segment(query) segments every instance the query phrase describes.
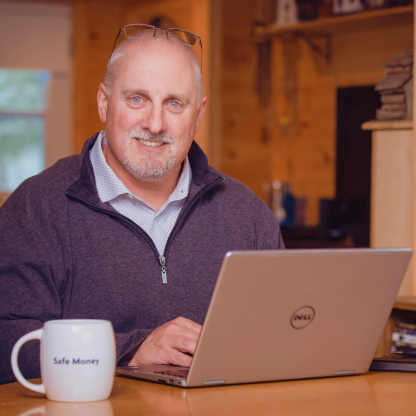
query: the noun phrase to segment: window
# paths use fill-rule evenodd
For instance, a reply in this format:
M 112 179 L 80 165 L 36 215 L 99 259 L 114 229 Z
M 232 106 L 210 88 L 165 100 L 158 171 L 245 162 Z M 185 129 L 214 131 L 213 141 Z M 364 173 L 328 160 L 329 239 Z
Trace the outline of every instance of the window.
M 0 191 L 12 191 L 18 187 L 20 183 L 29 177 L 38 174 L 45 168 L 44 145 L 45 122 L 44 118 L 46 106 L 46 91 L 50 75 L 48 71 L 36 71 L 0 69 Z
M 8 40 L 0 43 L 0 205 L 23 180 L 53 165 L 58 159 L 68 156 L 72 153 L 71 138 L 71 33 L 72 7 L 67 4 L 7 1 L 2 0 L 0 4 L 0 38 Z

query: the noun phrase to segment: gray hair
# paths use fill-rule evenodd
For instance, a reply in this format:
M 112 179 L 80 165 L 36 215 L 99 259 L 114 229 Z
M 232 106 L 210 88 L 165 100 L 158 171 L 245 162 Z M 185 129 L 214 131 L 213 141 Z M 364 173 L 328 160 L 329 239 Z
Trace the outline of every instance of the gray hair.
M 106 95 L 110 97 L 112 84 L 119 70 L 121 59 L 124 55 L 126 51 L 133 42 L 139 42 L 145 40 L 149 40 L 150 37 L 148 31 L 144 31 L 142 36 L 124 39 L 115 49 L 107 65 L 104 80 L 104 84 L 106 88 Z M 184 49 L 190 58 L 194 69 L 195 82 L 195 86 L 198 92 L 197 97 L 197 103 L 199 107 L 203 94 L 202 75 L 201 68 L 197 57 L 191 46 L 189 46 L 177 35 L 170 33 L 169 36 L 169 41 L 178 44 L 182 44 Z M 152 34 L 152 41 L 155 41 Z

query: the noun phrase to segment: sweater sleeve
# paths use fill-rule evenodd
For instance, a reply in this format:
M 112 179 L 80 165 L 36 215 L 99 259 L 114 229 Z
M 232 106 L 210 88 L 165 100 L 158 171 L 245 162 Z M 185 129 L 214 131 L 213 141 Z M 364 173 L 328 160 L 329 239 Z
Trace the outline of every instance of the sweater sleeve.
M 0 384 L 16 381 L 11 368 L 11 352 L 14 345 L 20 337 L 43 326 L 45 321 L 64 318 L 64 307 L 67 281 L 71 272 L 65 263 L 62 253 L 64 242 L 59 240 L 62 236 L 62 230 L 54 230 L 56 224 L 47 227 L 42 221 L 36 222 L 37 226 L 33 226 L 32 215 L 22 202 L 12 196 L 0 210 Z M 132 328 L 129 332 L 115 334 L 118 365 L 127 365 L 139 346 L 153 329 Z M 40 341 L 30 341 L 21 348 L 19 355 L 19 367 L 24 377 L 29 379 L 40 377 Z
M 61 301 L 58 288 L 54 277 L 57 273 L 56 267 L 51 258 L 52 254 L 42 242 L 39 234 L 32 228 L 29 220 L 13 202 L 14 198 L 9 199 L 0 211 L 0 384 L 15 381 L 11 368 L 10 359 L 13 346 L 20 337 L 43 326 L 43 321 L 61 318 Z M 30 341 L 21 348 L 19 356 L 19 365 L 23 375 L 27 378 L 39 377 L 40 373 L 39 356 L 39 341 Z
M 127 366 L 130 361 L 141 344 L 153 330 L 147 329 L 135 329 L 127 333 L 121 333 L 115 334 L 117 354 L 117 366 Z
M 256 241 L 257 249 L 266 250 L 285 249 L 284 243 L 282 237 L 280 228 L 278 222 L 269 208 L 262 200 L 256 198 L 254 202 L 253 219 L 256 237 Z

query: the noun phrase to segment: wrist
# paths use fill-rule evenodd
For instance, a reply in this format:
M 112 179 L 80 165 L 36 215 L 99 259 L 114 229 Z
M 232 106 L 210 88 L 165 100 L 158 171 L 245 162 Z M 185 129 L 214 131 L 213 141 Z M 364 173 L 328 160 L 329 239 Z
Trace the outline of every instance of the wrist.
M 143 365 L 143 364 L 140 359 L 140 354 L 141 344 L 134 354 L 132 358 L 128 364 L 128 366 L 132 366 L 136 367 Z

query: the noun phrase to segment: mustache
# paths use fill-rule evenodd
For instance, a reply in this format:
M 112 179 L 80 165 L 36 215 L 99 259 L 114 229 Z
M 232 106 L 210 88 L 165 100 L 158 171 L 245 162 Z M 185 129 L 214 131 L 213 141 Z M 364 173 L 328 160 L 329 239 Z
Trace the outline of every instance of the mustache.
M 151 141 L 156 142 L 160 142 L 164 143 L 171 144 L 175 142 L 175 139 L 171 136 L 165 133 L 163 133 L 153 134 L 148 131 L 142 130 L 132 130 L 127 133 L 127 138 L 130 139 L 138 139 Z

